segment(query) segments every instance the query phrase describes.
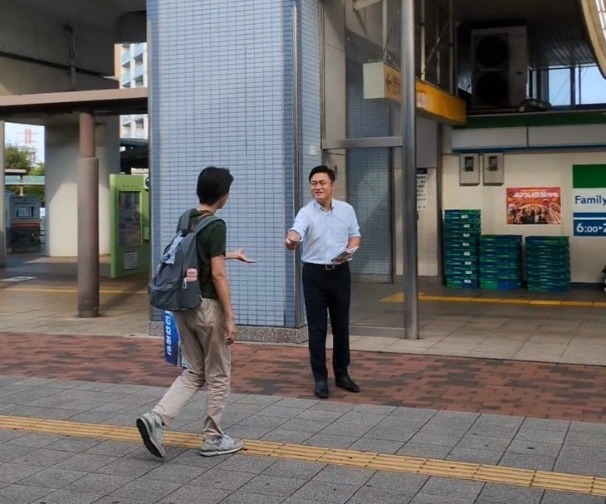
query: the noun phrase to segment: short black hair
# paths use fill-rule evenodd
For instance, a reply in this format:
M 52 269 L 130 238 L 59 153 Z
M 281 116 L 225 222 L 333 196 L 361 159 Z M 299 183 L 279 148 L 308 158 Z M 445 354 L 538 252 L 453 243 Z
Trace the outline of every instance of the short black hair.
M 319 173 L 326 173 L 329 177 L 331 181 L 331 182 L 335 182 L 336 178 L 336 175 L 334 170 L 324 165 L 320 165 L 315 167 L 310 172 L 308 180 L 311 181 L 311 178 L 315 175 Z
M 229 193 L 231 185 L 234 179 L 227 168 L 220 168 L 212 166 L 208 166 L 201 171 L 198 177 L 197 186 L 197 194 L 200 204 L 213 205 L 221 198 Z

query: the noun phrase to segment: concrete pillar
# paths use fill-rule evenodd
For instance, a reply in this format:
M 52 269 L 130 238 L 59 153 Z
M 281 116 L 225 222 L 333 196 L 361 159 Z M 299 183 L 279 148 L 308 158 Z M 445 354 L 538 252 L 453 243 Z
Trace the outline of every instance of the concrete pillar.
M 279 339 L 283 341 L 300 341 L 306 336 L 300 329 L 301 296 L 295 256 L 281 246 L 286 232 L 294 218 L 294 210 L 310 197 L 300 190 L 311 168 L 321 162 L 320 150 L 321 126 L 319 21 L 318 0 L 280 0 L 199 2 L 184 15 L 181 0 L 148 0 L 150 67 L 150 114 L 154 125 L 150 137 L 153 263 L 157 262 L 162 249 L 174 232 L 175 220 L 183 210 L 196 204 L 195 187 L 198 170 L 209 163 L 229 167 L 235 178 L 229 203 L 221 213 L 229 223 L 228 247 L 243 246 L 259 261 L 256 269 L 232 267 L 229 272 L 240 335 L 245 339 Z M 178 41 L 193 37 L 197 40 L 187 55 L 191 71 L 179 76 L 179 92 L 174 92 L 174 83 L 166 69 L 179 58 Z M 276 182 L 271 195 L 260 189 L 260 181 L 269 178 Z M 255 215 L 272 215 L 271 219 L 251 219 L 251 208 L 255 208 Z M 244 79 L 226 80 L 225 75 L 242 72 Z M 196 127 L 169 128 L 177 120 Z M 242 35 L 235 40 L 233 33 Z
M 99 298 L 99 168 L 96 156 L 94 115 L 84 111 L 80 116 L 79 130 L 80 135 L 77 184 L 78 232 L 78 316 L 86 318 L 98 316 Z
M 0 267 L 6 267 L 6 240 L 7 242 L 6 233 L 7 232 L 6 225 L 7 215 L 5 215 L 5 180 L 4 157 L 5 157 L 4 150 L 5 139 L 4 135 L 5 127 L 4 122 L 0 120 Z
M 79 155 L 79 126 L 75 123 L 69 124 L 47 124 L 45 137 L 46 145 L 46 168 L 47 254 L 52 257 L 77 257 L 77 162 Z M 96 150 L 99 161 L 99 252 L 102 256 L 109 253 L 109 173 L 119 173 L 119 124 L 117 118 L 96 119 Z

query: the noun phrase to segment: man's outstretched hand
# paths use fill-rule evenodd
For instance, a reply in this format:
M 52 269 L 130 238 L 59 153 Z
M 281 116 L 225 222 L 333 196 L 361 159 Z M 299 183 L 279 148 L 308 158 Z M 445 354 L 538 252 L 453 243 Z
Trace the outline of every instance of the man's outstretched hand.
M 257 261 L 250 258 L 245 254 L 244 248 L 240 248 L 238 249 L 237 249 L 232 252 L 228 252 L 226 255 L 226 259 L 238 260 L 239 261 L 250 264 L 254 263 L 258 262 Z

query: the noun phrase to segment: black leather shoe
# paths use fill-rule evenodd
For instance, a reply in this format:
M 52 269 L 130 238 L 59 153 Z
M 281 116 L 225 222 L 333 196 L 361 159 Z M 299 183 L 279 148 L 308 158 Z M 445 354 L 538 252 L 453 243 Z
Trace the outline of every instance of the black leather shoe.
M 327 381 L 322 380 L 315 382 L 314 395 L 317 397 L 321 399 L 325 399 L 329 397 L 328 386 Z
M 360 392 L 359 386 L 351 379 L 347 373 L 339 376 L 335 377 L 336 386 L 344 389 L 350 392 L 356 393 Z

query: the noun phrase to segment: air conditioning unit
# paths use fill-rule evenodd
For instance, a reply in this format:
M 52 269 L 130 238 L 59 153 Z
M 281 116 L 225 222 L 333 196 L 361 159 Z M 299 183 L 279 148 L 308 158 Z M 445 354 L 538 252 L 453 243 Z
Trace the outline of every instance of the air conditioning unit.
M 477 29 L 471 31 L 472 47 L 472 108 L 510 108 L 517 107 L 527 96 L 528 72 L 529 68 L 528 55 L 527 30 L 525 26 L 514 26 L 512 27 Z

